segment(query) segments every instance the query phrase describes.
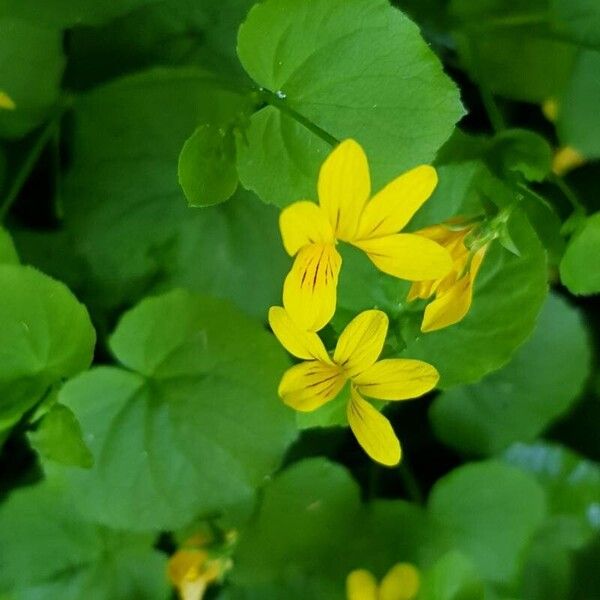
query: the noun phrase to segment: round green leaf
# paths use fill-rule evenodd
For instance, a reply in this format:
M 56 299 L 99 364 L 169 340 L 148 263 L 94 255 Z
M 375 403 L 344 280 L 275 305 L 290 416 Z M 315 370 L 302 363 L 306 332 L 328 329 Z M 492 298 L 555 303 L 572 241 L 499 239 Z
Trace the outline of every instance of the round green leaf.
M 475 2 L 471 0 L 452 0 L 450 4 L 451 13 L 455 21 L 455 35 L 458 52 L 462 62 L 476 82 L 489 88 L 495 93 L 515 100 L 538 103 L 559 94 L 570 75 L 577 48 L 556 34 L 550 23 L 550 13 L 547 0 L 482 0 Z
M 587 460 L 566 448 L 555 444 L 539 442 L 532 444 L 515 444 L 504 453 L 503 458 L 506 462 L 532 474 L 547 491 L 550 512 L 556 516 L 573 518 L 584 531 L 584 540 L 586 541 L 600 530 L 600 467 L 597 463 Z
M 546 514 L 546 500 L 543 490 L 535 480 L 518 469 L 495 462 L 485 462 L 460 467 L 436 483 L 431 493 L 428 504 L 431 514 L 442 526 L 447 528 L 457 549 L 470 559 L 487 581 L 500 583 L 510 583 L 517 573 L 521 556 Z
M 68 500 L 63 486 L 57 481 L 46 481 L 38 485 L 13 492 L 10 497 L 0 508 L 0 546 L 3 550 L 0 565 L 0 589 L 8 591 L 15 600 L 31 600 L 39 598 L 46 600 L 130 600 L 135 597 L 150 600 L 164 600 L 169 592 L 165 575 L 166 557 L 154 549 L 152 537 L 109 530 L 82 518 L 73 502 Z
M 496 168 L 500 175 L 505 177 L 516 171 L 529 181 L 543 181 L 551 171 L 552 157 L 552 148 L 546 139 L 531 131 L 523 129 L 511 129 L 498 133 L 490 142 L 487 157 L 492 166 Z
M 77 287 L 88 306 L 100 312 L 119 310 L 140 300 L 145 294 L 168 290 L 178 286 L 232 300 L 245 311 L 264 318 L 269 307 L 281 301 L 281 283 L 290 264 L 279 235 L 276 210 L 263 204 L 254 196 L 240 189 L 228 203 L 202 211 L 192 211 L 187 207 L 177 179 L 177 161 L 182 146 L 199 121 L 220 122 L 231 118 L 232 105 L 239 105 L 239 95 L 217 90 L 202 71 L 186 69 L 158 69 L 117 80 L 80 97 L 74 109 L 74 144 L 78 151 L 61 193 L 65 229 L 58 235 L 23 233 L 16 242 L 25 260 L 41 261 L 45 268 Z M 54 255 L 66 256 L 73 260 L 47 260 Z
M 185 143 L 179 157 L 178 171 L 180 183 L 190 206 L 206 206 L 220 203 L 229 199 L 237 189 L 238 179 L 235 163 L 235 149 L 232 134 L 221 128 L 211 124 L 206 124 L 200 126 Z
M 587 333 L 578 311 L 558 296 L 549 295 L 541 312 L 533 335 L 516 353 L 506 366 L 477 383 L 447 391 L 437 398 L 431 409 L 430 415 L 436 433 L 445 443 L 466 453 L 483 454 L 495 454 L 509 446 L 512 442 L 532 440 L 570 407 L 578 397 L 589 375 L 591 355 Z
M 586 219 L 581 229 L 575 233 L 570 241 L 560 264 L 560 273 L 562 282 L 575 294 L 587 295 L 600 293 L 600 270 L 597 263 L 600 255 L 600 211 Z
M 329 568 L 331 577 L 338 572 L 339 554 L 350 528 L 357 524 L 360 506 L 357 486 L 344 468 L 322 459 L 310 459 L 289 467 L 272 482 L 265 490 L 260 510 L 241 538 L 236 560 L 236 569 L 233 575 L 235 583 L 250 587 L 275 581 L 285 581 L 299 571 L 307 578 L 325 576 Z
M 61 79 L 65 62 L 62 50 L 61 31 L 45 28 L 36 23 L 7 16 L 0 16 L 0 71 L 2 75 L 0 90 L 9 95 L 16 105 L 15 110 L 0 110 L 0 137 L 18 137 L 27 133 L 44 120 L 58 99 Z
M 26 411 L 37 403 L 51 386 L 87 368 L 91 362 L 95 341 L 95 334 L 86 309 L 63 284 L 30 267 L 0 264 L 0 287 L 2 294 L 0 305 L 0 346 L 2 353 L 0 364 L 0 428 L 14 423 Z
M 441 374 L 440 386 L 444 389 L 457 385 L 476 381 L 486 374 L 503 366 L 517 349 L 530 335 L 547 291 L 545 253 L 534 231 L 522 213 L 514 212 L 509 223 L 509 232 L 521 254 L 517 256 L 502 247 L 497 241 L 492 243 L 486 254 L 479 274 L 476 279 L 472 306 L 466 317 L 457 324 L 435 332 L 424 334 L 408 342 L 405 353 L 407 357 L 422 359 L 434 365 Z
M 238 35 L 238 54 L 245 69 L 256 83 L 270 91 L 266 98 L 270 105 L 253 116 L 247 136 L 238 138 L 238 165 L 242 183 L 266 201 L 283 207 L 295 200 L 314 197 L 318 167 L 332 139 L 356 138 L 364 147 L 368 155 L 376 189 L 407 168 L 431 161 L 463 113 L 456 87 L 444 74 L 438 60 L 420 36 L 417 26 L 385 0 L 267 0 L 251 10 Z M 279 177 L 273 177 L 272 168 L 276 163 Z
M 215 513 L 236 520 L 248 513 L 256 489 L 277 466 L 284 452 L 295 436 L 294 415 L 275 395 L 279 378 L 288 363 L 283 352 L 269 333 L 225 303 L 179 290 L 141 303 L 123 317 L 110 341 L 113 352 L 126 369 L 99 367 L 72 380 L 61 390 L 60 399 L 78 418 L 95 463 L 91 471 L 68 471 L 85 513 L 105 524 L 137 530 L 178 528 L 190 522 L 196 517 Z

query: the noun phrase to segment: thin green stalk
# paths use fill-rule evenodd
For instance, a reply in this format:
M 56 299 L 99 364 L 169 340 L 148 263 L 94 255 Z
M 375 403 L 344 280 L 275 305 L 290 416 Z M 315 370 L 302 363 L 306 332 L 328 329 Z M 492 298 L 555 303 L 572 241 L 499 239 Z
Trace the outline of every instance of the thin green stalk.
M 7 192 L 0 206 L 0 221 L 4 220 L 10 209 L 30 175 L 47 143 L 55 133 L 60 117 L 57 117 L 49 122 L 42 131 L 30 149 Z
M 480 63 L 477 51 L 476 43 L 473 37 L 467 34 L 468 46 L 468 51 L 474 68 L 475 76 L 479 89 L 480 95 L 485 109 L 491 124 L 495 132 L 499 132 L 506 129 L 506 125 L 505 120 L 486 81 L 485 74 Z
M 571 205 L 574 211 L 584 213 L 586 212 L 584 207 L 580 201 L 576 194 L 571 188 L 564 180 L 563 178 L 555 174 L 550 175 L 550 179 L 561 191 L 565 197 Z
M 399 473 L 408 496 L 413 502 L 420 504 L 424 504 L 424 497 L 417 480 L 407 462 L 406 458 L 403 458 L 399 468 Z
M 299 113 L 292 108 L 285 102 L 285 98 L 265 89 L 261 89 L 260 92 L 261 97 L 264 101 L 280 110 L 283 113 L 289 116 L 330 145 L 335 147 L 339 142 L 339 140 Z
M 537 192 L 529 188 L 526 184 L 518 182 L 514 185 L 520 192 L 539 202 L 547 208 L 554 211 L 553 205 L 545 198 Z

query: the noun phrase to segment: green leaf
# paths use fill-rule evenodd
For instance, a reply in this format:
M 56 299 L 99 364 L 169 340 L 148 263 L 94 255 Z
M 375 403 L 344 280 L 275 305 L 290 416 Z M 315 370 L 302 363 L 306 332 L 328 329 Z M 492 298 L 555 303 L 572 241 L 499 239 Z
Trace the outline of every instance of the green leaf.
M 587 460 L 566 448 L 555 444 L 538 442 L 533 444 L 515 444 L 504 453 L 503 458 L 506 462 L 532 474 L 546 490 L 551 514 L 557 517 L 572 521 L 575 534 L 582 533 L 582 539 L 576 543 L 579 547 L 600 530 L 600 467 L 597 463 Z
M 110 341 L 111 350 L 125 368 L 98 367 L 70 381 L 61 391 L 59 399 L 77 416 L 96 463 L 90 471 L 71 470 L 67 471 L 84 512 L 104 524 L 136 530 L 181 528 L 196 517 L 214 514 L 238 521 L 250 510 L 255 490 L 276 467 L 295 436 L 294 415 L 276 396 L 277 382 L 288 361 L 272 336 L 224 302 L 178 290 L 160 297 L 146 299 L 122 318 Z
M 130 600 L 137 597 L 152 600 L 164 600 L 169 596 L 165 575 L 166 557 L 152 548 L 152 537 L 108 530 L 82 518 L 75 504 L 67 500 L 64 487 L 57 481 L 47 481 L 34 486 L 15 491 L 0 508 L 0 546 L 2 550 L 2 561 L 0 565 L 0 589 L 9 592 L 14 600 L 83 600 L 91 598 L 95 600 Z
M 269 91 L 264 96 L 269 105 L 252 116 L 249 132 L 238 140 L 238 166 L 241 182 L 267 202 L 283 207 L 297 199 L 314 198 L 318 167 L 329 150 L 332 139 L 356 138 L 368 154 L 375 190 L 407 168 L 430 162 L 463 113 L 456 87 L 444 74 L 438 60 L 421 38 L 417 26 L 385 0 L 315 0 L 299 3 L 294 0 L 268 0 L 253 7 L 238 33 L 238 54 L 245 69 L 258 85 Z M 274 163 L 278 168 L 278 178 L 271 177 Z
M 233 577 L 235 583 L 247 587 L 278 581 L 283 582 L 298 572 L 308 579 L 317 579 L 328 573 L 333 580 L 340 571 L 339 554 L 352 526 L 357 524 L 360 506 L 357 486 L 346 470 L 323 459 L 310 459 L 289 467 L 266 488 L 259 512 L 241 537 L 236 559 L 236 566 Z
M 251 117 L 249 128 L 237 136 L 237 168 L 241 184 L 258 194 L 262 200 L 283 207 L 298 199 L 317 199 L 317 178 L 320 166 L 331 150 L 331 146 L 288 115 L 271 106 L 266 106 Z M 273 165 L 277 165 L 277 177 L 273 177 Z
M 428 571 L 424 573 L 419 594 L 419 600 L 484 600 L 484 589 L 483 584 L 471 561 L 459 552 L 454 551 L 445 555 Z
M 62 50 L 62 41 L 61 32 L 43 27 L 36 23 L 7 16 L 0 16 L 0 71 L 2 75 L 0 89 L 11 97 L 16 106 L 16 110 L 0 110 L 0 137 L 20 137 L 27 133 L 44 120 L 55 106 L 59 96 L 61 79 L 65 62 Z
M 397 562 L 406 561 L 428 568 L 451 548 L 445 532 L 433 521 L 422 507 L 403 501 L 376 501 L 363 506 L 359 501 L 357 485 L 343 468 L 320 458 L 304 460 L 289 467 L 266 487 L 260 509 L 247 529 L 242 531 L 232 576 L 236 598 L 302 598 L 298 591 L 303 584 L 312 590 L 314 586 L 318 593 L 315 597 L 338 599 L 343 597 L 346 577 L 355 568 L 366 568 L 380 578 Z
M 482 376 L 503 366 L 531 333 L 547 291 L 545 254 L 534 231 L 522 213 L 518 211 L 513 213 L 509 222 L 509 231 L 522 257 L 516 256 L 494 241 L 487 251 L 479 274 L 476 279 L 472 306 L 466 317 L 456 325 L 409 340 L 404 354 L 408 357 L 421 359 L 431 363 L 440 371 L 442 389 L 479 380 Z
M 560 93 L 570 75 L 577 48 L 556 34 L 553 26 L 549 19 L 550 14 L 547 0 L 484 0 L 476 2 L 469 0 L 451 0 L 450 7 L 456 24 L 454 32 L 461 61 L 477 83 L 490 88 L 493 92 L 511 99 L 529 102 L 541 102 Z
M 71 284 L 97 316 L 133 304 L 146 294 L 181 286 L 232 300 L 246 312 L 265 318 L 268 307 L 281 301 L 281 283 L 290 264 L 280 240 L 276 209 L 265 206 L 250 194 L 240 191 L 225 205 L 192 212 L 187 206 L 177 180 L 177 161 L 183 143 L 199 122 L 218 122 L 231 116 L 230 106 L 238 99 L 236 94 L 216 91 L 204 72 L 186 69 L 159 69 L 119 80 L 83 96 L 75 107 L 75 162 L 66 179 L 62 190 L 64 231 L 54 236 L 28 233 L 19 235 L 17 243 L 24 260 L 41 261 L 42 265 Z M 52 255 L 68 256 L 70 260 L 48 260 Z
M 80 25 L 97 25 L 127 13 L 141 6 L 155 2 L 157 0 L 121 0 L 116 3 L 112 0 L 78 0 L 74 2 L 67 0 L 46 0 L 41 3 L 35 0 L 4 0 L 0 12 L 0 16 L 10 15 L 60 29 Z
M 596 0 L 552 0 L 551 5 L 554 13 L 559 22 L 560 26 L 564 27 L 565 33 L 575 41 L 583 45 L 600 46 L 600 6 Z
M 570 240 L 560 265 L 560 274 L 562 282 L 575 294 L 587 295 L 600 293 L 600 271 L 597 267 L 597 258 L 600 254 L 600 211 L 587 218 L 583 226 Z
M 0 346 L 3 350 L 0 362 L 0 429 L 10 427 L 28 410 L 41 400 L 52 386 L 88 367 L 91 362 L 95 341 L 95 334 L 85 307 L 79 303 L 66 286 L 30 267 L 6 264 L 0 266 L 0 287 L 3 291 L 0 307 Z
M 600 82 L 597 76 L 600 66 L 600 52 L 592 51 L 581 51 L 575 62 L 570 79 L 560 99 L 557 127 L 560 138 L 563 144 L 572 146 L 588 158 L 600 158 L 600 118 L 595 100 L 600 95 Z
M 0 264 L 19 264 L 19 258 L 17 253 L 11 235 L 4 229 L 0 227 Z
M 69 86 L 78 89 L 86 89 L 124 74 L 136 72 L 155 65 L 201 65 L 222 76 L 247 80 L 235 52 L 236 38 L 239 25 L 255 0 L 220 0 L 216 2 L 185 0 L 153 0 L 133 11 L 100 27 L 79 27 L 69 31 L 69 43 L 70 53 L 66 76 Z M 112 3 L 113 10 L 119 10 L 120 3 Z
M 428 502 L 430 512 L 440 525 L 448 529 L 453 539 L 456 548 L 469 558 L 486 580 L 497 583 L 510 583 L 517 574 L 521 557 L 533 535 L 543 521 L 546 513 L 546 501 L 543 490 L 535 480 L 518 469 L 492 461 L 463 466 L 453 471 L 435 484 Z
M 490 142 L 490 146 L 488 150 L 488 161 L 495 166 L 500 175 L 508 176 L 512 173 L 518 173 L 529 181 L 539 182 L 544 180 L 551 171 L 552 155 L 552 148 L 545 138 L 531 131 L 523 129 L 510 129 L 497 134 Z
M 211 124 L 206 124 L 200 126 L 185 143 L 179 158 L 178 170 L 179 180 L 190 206 L 206 206 L 220 203 L 229 199 L 235 192 L 238 182 L 238 177 L 235 162 L 235 149 L 233 137 L 226 131 Z
M 581 393 L 590 371 L 591 351 L 585 326 L 578 311 L 558 296 L 550 295 L 542 309 L 533 335 L 516 353 L 506 366 L 477 383 L 444 392 L 432 405 L 430 415 L 435 432 L 445 443 L 466 453 L 484 455 L 496 454 L 516 441 L 529 441 L 538 436 L 555 420 L 569 409 Z
M 79 423 L 70 409 L 60 404 L 55 404 L 42 418 L 40 423 L 36 429 L 28 434 L 29 441 L 36 451 L 46 459 L 66 465 L 90 468 L 93 463 L 93 458 L 83 439 L 83 435 Z

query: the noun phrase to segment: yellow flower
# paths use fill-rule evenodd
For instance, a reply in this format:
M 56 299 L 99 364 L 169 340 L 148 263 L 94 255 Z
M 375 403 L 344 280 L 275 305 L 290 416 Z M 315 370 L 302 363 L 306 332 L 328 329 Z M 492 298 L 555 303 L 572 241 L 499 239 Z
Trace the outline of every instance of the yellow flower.
M 457 230 L 444 225 L 437 225 L 418 231 L 420 235 L 435 241 L 448 249 L 453 261 L 453 268 L 451 272 L 442 278 L 412 284 L 408 297 L 408 301 L 418 298 L 427 299 L 435 294 L 435 299 L 427 305 L 421 327 L 422 332 L 431 332 L 454 324 L 463 319 L 469 310 L 472 300 L 474 282 L 484 257 L 488 244 L 472 253 L 465 245 L 465 238 L 472 231 L 472 227 L 467 227 Z
M 570 146 L 566 146 L 556 150 L 552 163 L 552 169 L 553 173 L 561 177 L 586 163 L 586 157 L 581 154 L 578 150 Z
M 14 102 L 10 96 L 4 92 L 0 90 L 0 109 L 11 110 L 15 110 L 16 106 Z
M 549 121 L 553 123 L 557 121 L 559 110 L 559 104 L 556 98 L 549 98 L 543 102 L 541 106 L 543 114 Z
M 348 576 L 346 582 L 347 600 L 414 600 L 420 588 L 420 578 L 418 570 L 412 565 L 408 563 L 398 563 L 389 570 L 379 585 L 374 577 L 369 571 L 362 569 L 352 571 Z
M 294 203 L 281 212 L 280 226 L 284 247 L 289 255 L 295 257 L 295 262 L 284 283 L 283 304 L 290 315 L 303 330 L 318 331 L 327 324 L 335 312 L 337 283 L 342 260 L 335 246 L 339 240 L 350 243 L 364 251 L 375 265 L 383 272 L 402 279 L 417 281 L 441 277 L 451 269 L 450 258 L 445 250 L 433 242 L 417 235 L 398 233 L 432 193 L 437 183 L 437 174 L 433 167 L 425 165 L 419 166 L 398 177 L 369 199 L 371 192 L 370 174 L 366 156 L 362 148 L 356 141 L 349 139 L 339 144 L 321 166 L 318 182 L 319 204 L 307 200 Z
M 181 600 L 201 600 L 208 586 L 219 578 L 222 572 L 222 565 L 220 560 L 211 560 L 206 550 L 183 548 L 170 557 L 167 568 L 168 577 L 179 593 Z
M 377 310 L 368 310 L 361 313 L 350 322 L 340 336 L 331 358 L 318 335 L 301 329 L 282 307 L 270 307 L 269 318 L 271 328 L 281 343 L 290 353 L 304 361 L 287 370 L 281 380 L 278 392 L 284 403 L 299 411 L 313 411 L 335 398 L 347 382 L 351 382 L 347 413 L 348 422 L 359 443 L 372 459 L 387 466 L 397 465 L 401 457 L 400 444 L 388 420 L 361 395 L 387 401 L 415 398 L 434 388 L 440 376 L 434 367 L 422 361 L 406 359 L 386 359 L 377 361 L 385 342 L 388 326 L 388 319 L 385 313 Z

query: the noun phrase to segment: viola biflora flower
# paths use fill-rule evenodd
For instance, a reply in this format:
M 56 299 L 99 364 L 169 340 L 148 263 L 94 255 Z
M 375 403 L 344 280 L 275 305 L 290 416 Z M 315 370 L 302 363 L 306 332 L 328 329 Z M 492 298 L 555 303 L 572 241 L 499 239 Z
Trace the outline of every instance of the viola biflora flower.
M 368 310 L 361 313 L 351 321 L 340 335 L 333 356 L 329 355 L 318 335 L 301 329 L 282 307 L 272 307 L 269 312 L 269 322 L 274 333 L 283 346 L 293 355 L 303 361 L 287 370 L 281 380 L 278 392 L 285 404 L 299 411 L 309 412 L 315 410 L 334 399 L 346 384 L 350 381 L 350 396 L 346 408 L 348 422 L 358 442 L 372 459 L 384 465 L 391 466 L 398 464 L 401 457 L 400 444 L 388 420 L 362 396 L 387 401 L 410 399 L 420 396 L 434 388 L 440 376 L 434 367 L 422 361 L 406 359 L 391 359 L 377 360 L 385 342 L 388 326 L 388 316 L 380 310 Z
M 421 282 L 413 283 L 409 292 L 408 300 L 413 300 L 418 298 L 427 299 L 435 295 L 435 299 L 427 305 L 421 327 L 422 332 L 430 332 L 450 326 L 462 320 L 468 312 L 472 301 L 474 282 L 483 260 L 488 244 L 484 245 L 475 251 L 469 249 L 465 244 L 466 237 L 473 231 L 473 226 L 461 227 L 451 224 L 446 225 L 437 225 L 420 230 L 419 234 L 438 243 L 447 249 L 453 259 L 453 267 L 450 273 L 441 278 Z
M 4 92 L 5 91 L 0 90 L 0 109 L 9 110 L 15 110 L 16 108 L 15 103 L 9 95 Z
M 361 146 L 354 140 L 348 139 L 339 144 L 322 164 L 318 181 L 319 204 L 307 200 L 294 203 L 280 213 L 280 227 L 285 251 L 296 260 L 284 282 L 283 304 L 294 321 L 303 329 L 316 332 L 328 323 L 335 312 L 337 283 L 342 260 L 336 248 L 337 241 L 347 242 L 363 250 L 380 270 L 393 276 L 411 281 L 429 280 L 442 277 L 451 270 L 452 264 L 447 251 L 433 241 L 414 234 L 398 233 L 432 193 L 437 183 L 437 175 L 434 168 L 426 165 L 418 166 L 392 181 L 369 200 L 371 193 L 370 173 L 366 156 Z
M 208 586 L 214 583 L 222 581 L 225 575 L 233 566 L 228 552 L 233 546 L 237 537 L 237 533 L 234 529 L 226 533 L 224 543 L 218 551 L 214 549 L 210 552 L 205 548 L 214 544 L 213 537 L 205 532 L 199 532 L 185 542 L 183 546 L 170 557 L 167 567 L 167 576 L 173 586 L 177 589 L 179 598 L 183 600 L 202 600 Z
M 346 584 L 347 600 L 413 600 L 417 596 L 420 586 L 420 579 L 419 572 L 411 563 L 398 563 L 390 569 L 379 585 L 373 574 L 366 570 L 358 569 L 353 571 L 347 576 Z
M 211 560 L 208 553 L 202 549 L 184 549 L 177 551 L 169 560 L 167 569 L 170 582 L 177 590 L 181 600 L 201 600 L 208 586 L 220 578 L 222 571 L 222 567 L 219 560 Z

